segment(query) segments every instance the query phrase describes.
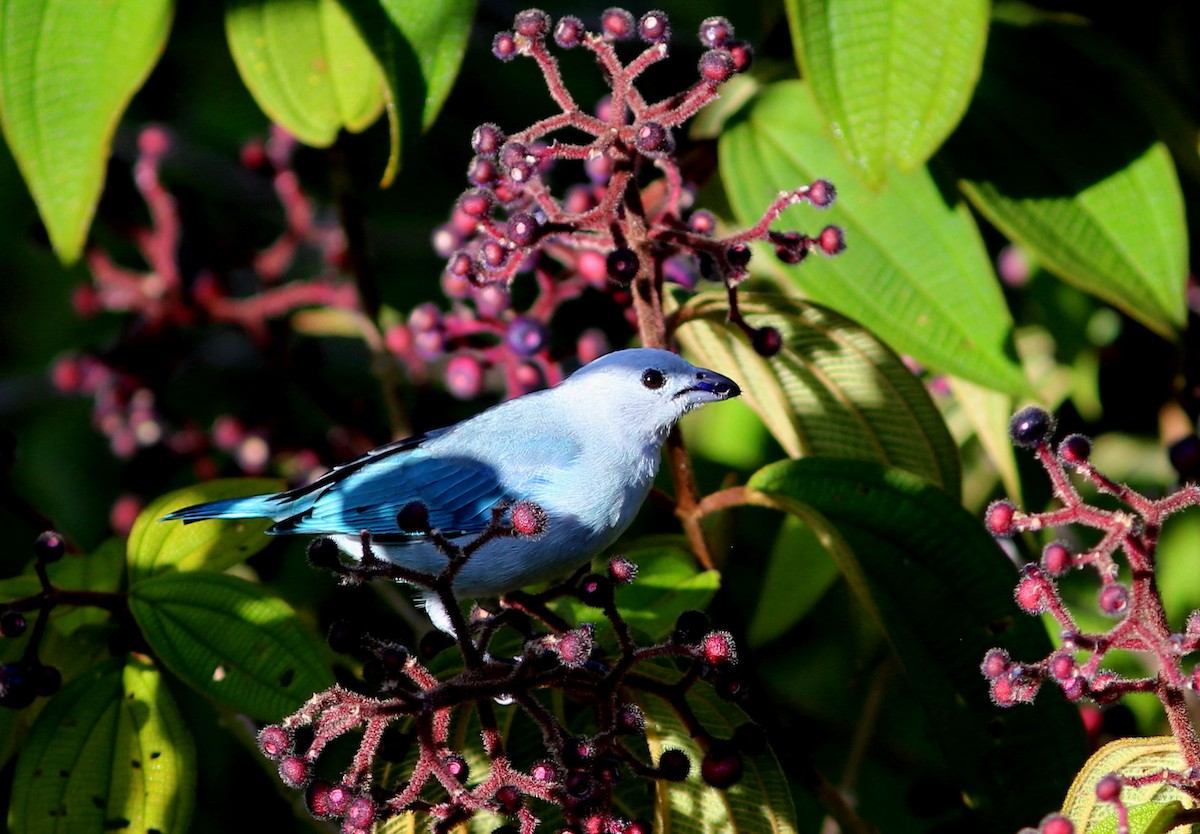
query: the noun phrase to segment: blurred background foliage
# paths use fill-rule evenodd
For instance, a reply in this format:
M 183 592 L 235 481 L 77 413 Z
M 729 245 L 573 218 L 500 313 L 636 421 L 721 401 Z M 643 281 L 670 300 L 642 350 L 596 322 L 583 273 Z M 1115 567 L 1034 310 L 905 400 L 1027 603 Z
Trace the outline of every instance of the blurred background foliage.
M 754 70 L 695 122 L 680 155 L 702 184 L 697 201 L 731 225 L 750 223 L 775 192 L 824 176 L 840 189 L 839 205 L 821 217 L 846 229 L 847 253 L 793 269 L 756 256 L 756 288 L 797 291 L 860 323 L 902 355 L 931 392 L 962 462 L 946 466 L 973 516 L 1002 491 L 1034 508 L 1049 500 L 1046 482 L 1009 451 L 1004 426 L 1015 405 L 1034 400 L 1057 412 L 1064 429 L 1094 436 L 1096 467 L 1153 495 L 1200 472 L 1200 381 L 1192 320 L 1200 303 L 1186 258 L 1195 248 L 1200 125 L 1200 11 L 1186 0 L 1141 5 L 1074 2 L 931 4 L 927 25 L 892 33 L 894 52 L 915 63 L 953 61 L 956 46 L 988 55 L 940 89 L 907 88 L 871 73 L 873 55 L 843 54 L 821 28 L 851 3 L 761 0 L 737 5 L 703 0 L 666 5 L 676 33 L 671 58 L 646 76 L 648 100 L 691 84 L 701 47 L 692 36 L 703 17 L 724 13 L 756 50 Z M 88 308 L 89 262 L 62 264 L 9 150 L 0 152 L 0 422 L 8 471 L 0 513 L 0 572 L 15 577 L 27 567 L 30 542 L 49 521 L 85 553 L 126 531 L 140 505 L 202 477 L 251 473 L 293 478 L 388 440 L 393 429 L 377 374 L 378 356 L 340 320 L 298 315 L 269 323 L 271 351 L 262 356 L 237 328 L 196 327 L 146 335 L 134 315 Z M 974 830 L 959 782 L 899 658 L 811 528 L 764 509 L 742 508 L 710 523 L 723 580 L 710 613 L 742 638 L 758 687 L 753 706 L 774 715 L 772 743 L 792 781 L 800 831 L 821 831 L 824 812 L 813 793 L 818 771 L 852 797 L 860 815 L 888 832 Z M 181 275 L 216 270 L 237 277 L 286 228 L 283 209 L 269 179 L 243 164 L 246 142 L 266 140 L 271 124 L 248 91 L 227 46 L 226 18 L 249 4 L 178 3 L 163 52 L 118 123 L 89 240 L 131 268 L 144 269 L 130 231 L 149 218 L 132 176 L 143 127 L 163 125 L 172 142 L 160 168 L 184 226 L 178 256 Z M 393 152 L 388 118 L 363 119 L 362 132 L 338 134 L 331 149 L 298 148 L 292 164 L 321 221 L 336 226 L 338 197 L 353 193 L 386 321 L 402 322 L 422 302 L 445 304 L 433 238 L 463 187 L 472 129 L 487 120 L 512 130 L 555 112 L 532 61 L 498 64 L 488 46 L 522 6 L 486 0 L 475 10 L 461 69 L 439 113 L 418 137 L 411 103 L 401 103 L 399 167 L 391 187 L 378 188 Z M 79 353 L 102 356 L 148 380 L 166 425 L 208 432 L 229 417 L 270 430 L 269 455 L 253 468 L 238 448 L 216 448 L 203 465 L 156 442 L 121 452 L 97 422 L 94 401 L 56 386 L 54 370 Z M 193 832 L 240 831 L 264 825 L 319 829 L 289 805 L 235 717 L 181 686 L 173 691 L 193 729 L 219 723 L 234 733 L 195 732 L 200 780 Z M 783 457 L 805 455 L 743 403 L 690 417 L 684 428 L 706 494 Z M 375 610 L 381 629 L 406 633 L 394 597 L 341 589 L 306 566 L 299 544 L 279 541 L 252 559 L 249 567 L 322 630 L 346 611 Z M 1200 606 L 1200 523 L 1193 514 L 1169 527 L 1161 548 L 1163 594 L 1174 619 Z M 405 424 L 418 431 L 469 416 L 501 393 L 499 385 L 466 402 L 447 393 L 438 360 L 399 388 Z M 565 354 L 581 329 L 600 326 L 615 341 L 625 334 L 620 311 L 600 304 L 564 305 L 550 334 Z M 1131 703 L 1087 716 L 1090 745 L 1109 735 L 1161 732 L 1154 704 Z M 1015 771 L 1008 788 L 1022 794 L 992 823 L 1035 823 L 1067 785 L 1023 783 Z M 581 103 L 605 92 L 588 56 L 580 52 L 560 55 L 570 88 Z M 1078 724 L 1063 733 L 1074 747 L 1028 754 L 1064 758 L 1066 774 L 1086 756 Z M 863 97 L 915 130 L 879 136 Z M 951 630 L 953 600 L 913 587 L 911 605 L 932 605 Z M 607 4 L 557 1 L 542 7 L 593 21 Z M 1048 692 L 1028 720 L 1076 721 Z M 636 534 L 677 531 L 669 513 L 646 510 Z M 717 349 L 684 329 L 683 344 L 701 358 Z M 784 216 L 780 228 L 815 223 L 808 209 Z M 28 725 L 6 716 L 10 748 Z M 935 514 L 918 517 L 913 536 L 942 522 Z M 302 275 L 320 268 L 301 257 L 292 266 Z

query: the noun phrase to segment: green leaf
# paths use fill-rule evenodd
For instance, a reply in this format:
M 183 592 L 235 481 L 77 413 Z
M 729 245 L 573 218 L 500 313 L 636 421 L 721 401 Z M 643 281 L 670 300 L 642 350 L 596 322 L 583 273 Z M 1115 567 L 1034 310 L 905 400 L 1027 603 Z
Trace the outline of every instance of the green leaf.
M 756 473 L 747 486 L 762 493 L 764 502 L 797 515 L 822 533 L 849 585 L 889 641 L 936 732 L 951 773 L 955 774 L 970 806 L 996 831 L 1011 831 L 1023 824 L 1031 808 L 1053 808 L 1084 754 L 1085 739 L 1076 710 L 1055 692 L 1046 692 L 1036 703 L 1004 711 L 992 704 L 978 667 L 985 652 L 999 644 L 1019 659 L 1037 660 L 1052 650 L 1041 622 L 1018 612 L 1011 596 L 1016 576 L 1009 561 L 977 520 L 940 490 L 911 474 L 860 461 L 807 458 L 773 464 Z
M 92 4 L 68 0 L 0 0 L 0 126 L 45 225 L 56 254 L 65 263 L 75 262 L 80 255 L 102 188 L 113 135 L 122 113 L 159 58 L 169 30 L 174 6 L 171 0 L 108 0 L 100 13 Z
M 265 547 L 271 541 L 264 533 L 274 523 L 268 519 L 208 520 L 186 524 L 178 521 L 163 522 L 162 518 L 171 511 L 207 501 L 279 491 L 283 482 L 273 479 L 227 479 L 208 482 L 168 493 L 147 505 L 136 519 L 128 540 L 127 551 L 131 583 L 150 576 L 170 571 L 222 571 L 245 560 Z
M 967 116 L 945 151 L 968 199 L 1005 234 L 1027 247 L 1046 268 L 1066 281 L 1112 304 L 1168 338 L 1184 323 L 1188 251 L 1183 202 L 1179 182 L 1166 146 L 1157 140 L 1153 126 L 1121 87 L 1111 68 L 1105 68 L 1071 45 L 1070 30 L 1052 26 L 1022 27 L 994 25 L 983 76 Z
M 876 186 L 886 180 L 888 164 L 894 162 L 903 170 L 917 169 L 929 159 L 963 116 L 980 73 L 986 43 L 990 4 L 985 0 L 785 0 L 798 65 L 848 157 L 862 169 L 868 182 Z
M 118 830 L 134 832 L 169 832 L 186 830 L 193 809 L 196 773 L 195 753 L 192 738 L 158 671 L 149 662 L 131 659 L 125 665 L 118 659 L 102 664 L 70 684 L 50 702 L 39 717 L 19 757 L 14 780 L 10 819 L 13 834 L 91 834 Z
M 758 647 L 782 636 L 803 619 L 839 576 L 837 565 L 814 531 L 794 516 L 787 516 L 784 521 L 769 558 L 760 594 L 747 629 L 747 642 L 752 647 Z
M 125 566 L 125 543 L 116 537 L 105 541 L 89 555 L 68 554 L 58 561 L 48 566 L 47 571 L 51 583 L 59 588 L 107 593 L 114 593 L 120 588 Z M 63 634 L 69 634 L 85 625 L 107 622 L 111 617 L 110 613 L 102 609 L 83 606 L 78 607 L 58 606 L 51 613 L 53 626 Z
M 1026 383 L 1015 361 L 1011 335 L 1011 320 L 977 229 L 965 205 L 950 206 L 926 169 L 891 176 L 887 187 L 877 193 L 863 186 L 820 127 L 821 119 L 806 85 L 793 81 L 770 85 L 743 115 L 732 122 L 719 141 L 722 181 L 739 222 L 752 225 L 782 189 L 792 189 L 824 176 L 840 189 L 837 204 L 819 216 L 801 206 L 787 209 L 775 226 L 798 228 L 827 222 L 843 227 L 848 249 L 833 259 L 815 255 L 795 269 L 779 269 L 812 300 L 825 304 L 870 329 L 897 351 L 909 355 L 939 371 L 952 373 L 993 388 L 1013 392 L 1023 391 Z
M 340 130 L 361 131 L 375 121 L 385 106 L 384 72 L 340 0 L 227 0 L 225 18 L 227 40 L 243 80 L 263 112 L 306 144 L 324 148 L 332 144 Z
M 783 337 L 783 348 L 770 359 L 758 355 L 738 328 L 727 322 L 728 302 L 725 292 L 711 292 L 693 296 L 679 312 L 686 323 L 676 332 L 683 347 L 708 365 L 738 378 L 747 403 L 758 413 L 784 451 L 793 458 L 809 455 L 872 460 L 911 471 L 935 483 L 956 498 L 960 491 L 960 476 L 957 448 L 924 385 L 892 350 L 859 326 L 824 307 L 782 296 L 747 292 L 739 293 L 739 308 L 751 325 L 776 327 Z
M 247 581 L 227 575 L 204 573 L 165 573 L 136 582 L 129 590 L 130 610 L 150 645 L 169 669 L 195 689 L 256 720 L 275 721 L 299 707 L 311 694 L 334 684 L 332 674 L 322 659 L 321 643 L 288 604 Z
M 678 711 L 663 698 L 640 690 L 633 690 L 628 693 L 642 709 L 647 719 L 646 736 L 652 760 L 656 762 L 664 749 L 673 748 L 683 750 L 693 762 L 688 778 L 681 782 L 657 781 L 654 830 L 683 834 L 722 834 L 733 831 L 754 832 L 758 834 L 794 834 L 796 827 L 795 811 L 786 779 L 773 752 L 769 750 L 757 756 L 744 756 L 744 776 L 726 791 L 710 787 L 699 776 L 703 750 L 692 737 Z M 731 738 L 736 727 L 750 720 L 737 706 L 719 698 L 708 685 L 696 685 L 688 693 L 687 700 L 700 723 L 717 738 Z M 673 676 L 643 663 L 637 671 L 667 683 Z
M 1073 783 L 1064 801 L 1062 813 L 1075 823 L 1077 831 L 1089 834 L 1116 834 L 1117 816 L 1113 804 L 1099 801 L 1095 792 L 1095 785 L 1108 774 L 1116 773 L 1127 778 L 1143 777 L 1164 771 L 1187 772 L 1187 765 L 1173 737 L 1120 738 L 1105 745 L 1088 759 Z M 1139 786 L 1123 785 L 1120 797 L 1130 811 L 1130 831 L 1134 834 L 1159 834 L 1171 829 L 1174 820 L 1180 811 L 1196 807 L 1195 801 L 1180 789 L 1159 781 Z

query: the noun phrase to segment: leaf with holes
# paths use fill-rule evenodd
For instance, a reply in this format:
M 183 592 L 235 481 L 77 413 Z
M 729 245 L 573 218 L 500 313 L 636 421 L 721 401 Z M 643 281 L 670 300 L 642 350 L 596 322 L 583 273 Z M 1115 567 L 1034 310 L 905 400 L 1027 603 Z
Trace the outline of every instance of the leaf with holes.
M 961 486 L 957 448 L 927 390 L 900 357 L 866 330 L 825 307 L 783 296 L 745 292 L 739 294 L 739 308 L 751 326 L 776 328 L 783 337 L 783 348 L 771 358 L 760 357 L 737 327 L 726 321 L 728 305 L 724 292 L 710 292 L 691 297 L 676 315 L 684 324 L 676 331 L 682 346 L 705 366 L 722 369 L 739 381 L 745 398 L 789 456 L 842 457 L 871 460 L 920 474 L 957 498 Z
M 910 171 L 924 164 L 952 131 L 965 112 L 980 73 L 988 31 L 990 3 L 984 0 L 785 0 L 797 62 L 848 157 L 860 167 L 867 181 L 877 185 L 886 179 L 889 162 Z
M 152 663 L 130 657 L 126 663 L 113 659 L 78 678 L 50 701 L 36 722 L 20 754 L 14 779 L 10 818 L 13 834 L 99 834 L 117 829 L 132 831 L 185 831 L 194 807 L 196 772 L 194 743 L 178 708 Z
M 113 136 L 122 113 L 159 58 L 170 27 L 173 8 L 172 0 L 108 0 L 99 14 L 93 4 L 67 0 L 0 0 L 0 127 L 35 202 L 56 254 L 65 264 L 78 260 L 102 190 Z
M 792 189 L 826 177 L 839 189 L 837 203 L 818 215 L 805 205 L 788 208 L 773 226 L 800 229 L 819 222 L 842 227 L 848 248 L 835 258 L 813 255 L 794 269 L 778 266 L 759 249 L 751 269 L 769 271 L 800 287 L 810 300 L 827 305 L 872 331 L 898 352 L 909 355 L 940 372 L 949 372 L 998 390 L 1021 392 L 1026 386 L 1012 343 L 1012 322 L 979 233 L 964 203 L 951 203 L 925 168 L 891 176 L 886 188 L 876 192 L 864 186 L 821 129 L 821 117 L 804 82 L 792 81 L 772 84 L 729 124 L 719 141 L 721 179 L 738 220 L 748 225 L 755 223 L 781 189 Z
M 147 505 L 136 519 L 127 544 L 127 555 L 131 582 L 150 576 L 171 571 L 222 571 L 245 560 L 264 548 L 272 540 L 264 534 L 273 522 L 268 519 L 213 519 L 190 523 L 162 520 L 169 512 L 206 501 L 280 491 L 283 483 L 272 479 L 225 479 L 208 482 L 168 493 Z
M 748 484 L 750 499 L 796 515 L 822 534 L 846 581 L 891 645 L 935 730 L 947 761 L 971 807 L 996 831 L 1016 830 L 1031 808 L 1052 808 L 1073 776 L 1086 744 L 1076 708 L 1051 691 L 1032 704 L 1003 710 L 992 703 L 978 667 L 987 650 L 1000 645 L 1017 658 L 1037 659 L 1048 655 L 1052 647 L 1039 620 L 1019 614 L 1011 595 L 1016 576 L 1009 561 L 975 518 L 938 488 L 908 473 L 861 461 L 809 458 L 772 464 L 753 475 Z
M 138 581 L 129 590 L 130 609 L 149 644 L 168 669 L 196 689 L 237 712 L 245 713 L 256 720 L 275 721 L 299 707 L 311 695 L 334 684 L 333 676 L 322 658 L 321 642 L 288 604 L 245 580 L 222 574 L 194 572 L 161 574 Z

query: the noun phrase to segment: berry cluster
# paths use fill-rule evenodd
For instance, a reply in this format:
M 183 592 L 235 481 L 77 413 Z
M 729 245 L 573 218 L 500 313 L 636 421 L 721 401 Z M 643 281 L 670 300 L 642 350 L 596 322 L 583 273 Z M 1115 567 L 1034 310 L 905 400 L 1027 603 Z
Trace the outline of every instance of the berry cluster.
M 74 289 L 73 306 L 84 319 L 107 313 L 125 313 L 129 323 L 115 342 L 100 352 L 61 356 L 51 369 L 51 382 L 62 394 L 89 397 L 93 402 L 93 425 L 108 441 L 113 453 L 121 459 L 166 455 L 192 463 L 200 479 L 214 478 L 226 459 L 242 474 L 260 474 L 272 461 L 295 470 L 298 479 L 325 468 L 310 449 L 280 455 L 277 448 L 291 445 L 266 418 L 257 426 L 229 417 L 206 427 L 172 413 L 164 395 L 175 369 L 193 366 L 212 346 L 195 341 L 233 330 L 249 355 L 258 350 L 264 362 L 278 361 L 286 334 L 276 323 L 302 308 L 316 306 L 342 310 L 358 321 L 359 298 L 354 285 L 345 279 L 346 245 L 340 226 L 319 218 L 312 199 L 303 192 L 291 163 L 296 141 L 277 130 L 267 143 L 253 142 L 244 147 L 241 163 L 253 176 L 268 178 L 284 214 L 284 229 L 266 249 L 245 248 L 221 253 L 228 264 L 185 268 L 184 250 L 188 249 L 183 207 L 161 179 L 161 169 L 176 151 L 176 140 L 166 129 L 154 125 L 140 132 L 132 178 L 148 211 L 148 225 L 123 228 L 146 267 L 143 271 L 122 266 L 99 244 L 91 244 L 85 256 L 93 280 Z M 362 448 L 331 450 L 329 460 L 370 447 L 367 441 Z M 242 420 L 256 409 L 245 408 Z
M 1012 416 L 1009 433 L 1015 445 L 1031 449 L 1046 472 L 1060 507 L 1039 513 L 1021 511 L 1009 500 L 994 501 L 985 512 L 985 525 L 993 535 L 1001 538 L 1075 524 L 1098 531 L 1100 537 L 1092 547 L 1077 551 L 1057 540 L 1044 546 L 1040 560 L 1023 565 L 1015 592 L 1016 604 L 1029 615 L 1051 615 L 1061 630 L 1061 647 L 1036 662 L 1015 662 L 1002 647 L 987 652 L 981 668 L 995 702 L 1004 707 L 1033 700 L 1043 683 L 1052 681 L 1070 701 L 1088 699 L 1104 705 L 1132 692 L 1152 692 L 1159 698 L 1188 767 L 1186 774 L 1166 771 L 1139 778 L 1139 783 L 1167 782 L 1200 798 L 1200 746 L 1185 701 L 1188 692 L 1200 691 L 1200 668 L 1185 670 L 1183 659 L 1200 648 L 1200 611 L 1192 612 L 1182 632 L 1171 630 L 1155 580 L 1156 549 L 1162 525 L 1170 515 L 1200 503 L 1200 488 L 1191 483 L 1162 498 L 1152 499 L 1106 477 L 1091 465 L 1091 441 L 1075 433 L 1053 443 L 1056 422 L 1045 410 L 1031 406 Z M 1096 605 L 1115 622 L 1106 632 L 1082 632 L 1059 590 L 1059 580 L 1071 571 L 1094 569 L 1100 584 Z M 1143 653 L 1154 660 L 1155 674 L 1139 678 L 1124 677 L 1105 667 L 1105 658 L 1114 650 Z M 1070 473 L 1124 505 L 1116 510 L 1089 504 L 1072 483 Z M 1121 780 L 1105 781 L 1105 801 L 1120 802 Z M 1118 554 L 1123 555 L 1127 578 L 1123 579 Z
M 835 188 L 825 179 L 782 193 L 752 228 L 722 237 L 711 212 L 692 209 L 692 193 L 676 154 L 675 130 L 718 96 L 721 85 L 750 66 L 753 52 L 724 17 L 705 19 L 698 34 L 704 47 L 693 86 L 660 101 L 646 101 L 636 85 L 642 73 L 668 56 L 669 22 L 663 11 L 649 11 L 639 18 L 614 7 L 602 14 L 598 31 L 589 31 L 578 17 L 565 16 L 556 21 L 534 8 L 517 14 L 511 30 L 496 34 L 492 52 L 504 62 L 521 55 L 535 61 L 559 112 L 511 134 L 492 122 L 481 125 L 473 133 L 467 176 L 471 186 L 459 198 L 449 222 L 435 235 L 435 247 L 448 258 L 441 285 L 456 306 L 445 315 L 430 306 L 415 309 L 407 325 L 389 333 L 390 342 L 401 354 L 427 360 L 451 352 L 445 375 L 450 390 L 463 398 L 477 394 L 487 368 L 502 367 L 510 396 L 526 392 L 530 386 L 556 382 L 561 373 L 548 339 L 550 321 L 560 304 L 589 290 L 605 293 L 625 307 L 627 321 L 646 346 L 664 346 L 661 288 L 666 280 L 692 289 L 701 277 L 723 282 L 730 292 L 730 315 L 764 355 L 779 349 L 779 333 L 750 327 L 737 311 L 735 287 L 748 276 L 751 240 L 769 240 L 784 263 L 797 264 L 814 250 L 833 255 L 845 248 L 840 228 L 829 226 L 814 237 L 795 232 L 774 232 L 768 226 L 788 206 L 805 201 L 822 208 L 834 202 Z M 567 88 L 549 42 L 563 49 L 585 48 L 594 57 L 611 92 L 592 113 L 581 108 Z M 549 187 L 548 172 L 559 163 L 579 163 L 586 178 L 557 197 Z M 515 311 L 508 290 L 518 273 L 532 273 L 538 294 L 527 310 Z M 575 347 L 584 362 L 606 349 L 602 335 L 587 330 Z M 625 64 L 618 55 L 617 42 L 640 41 L 643 49 Z
M 649 834 L 650 822 L 625 819 L 614 806 L 614 786 L 624 778 L 681 781 L 692 771 L 692 759 L 680 749 L 665 748 L 654 762 L 645 759 L 647 719 L 637 702 L 638 693 L 664 699 L 705 749 L 698 774 L 709 785 L 725 789 L 741 779 L 745 756 L 765 751 L 765 737 L 758 725 L 744 724 L 727 740 L 706 732 L 687 701 L 687 692 L 701 680 L 711 681 L 720 694 L 734 699 L 745 692 L 736 671 L 737 649 L 729 632 L 713 630 L 702 612 L 682 614 L 668 641 L 639 646 L 615 604 L 616 588 L 635 580 L 636 566 L 621 557 L 612 560 L 604 574 L 579 572 L 567 581 L 537 594 L 513 592 L 496 613 L 476 608 L 469 619 L 463 616 L 452 589 L 454 577 L 475 551 L 500 536 L 537 536 L 545 530 L 545 515 L 533 504 L 498 507 L 488 530 L 461 547 L 431 530 L 427 533 L 447 557 L 447 567 L 436 576 L 417 573 L 379 560 L 370 551 L 370 535 L 364 534 L 364 559 L 358 563 L 342 563 L 332 542 L 317 539 L 310 552 L 313 563 L 336 571 L 347 584 L 377 578 L 410 582 L 436 593 L 450 616 L 465 669 L 440 679 L 426 662 L 440 646 L 424 640 L 418 652 L 339 623 L 330 632 L 331 646 L 362 661 L 362 691 L 340 686 L 315 694 L 300 710 L 259 732 L 261 752 L 277 763 L 281 781 L 305 792 L 308 809 L 318 818 L 340 820 L 344 834 L 369 831 L 373 822 L 404 813 L 426 814 L 434 831 L 447 831 L 479 813 L 493 813 L 511 820 L 505 831 L 533 834 L 541 815 L 555 808 L 571 831 Z M 520 765 L 507 751 L 498 711 L 517 708 L 538 727 L 545 751 Z M 609 625 L 615 648 L 606 649 L 593 624 L 572 626 L 552 611 L 551 602 L 569 596 L 599 610 Z M 336 782 L 317 779 L 317 763 L 334 739 L 361 729 L 357 751 Z M 472 719 L 480 725 L 486 773 L 471 773 L 474 752 L 451 732 L 452 722 Z M 378 760 L 405 760 L 405 778 L 394 786 L 377 784 Z M 501 660 L 490 653 L 503 638 L 519 639 L 517 657 Z M 570 722 L 551 703 L 551 694 L 569 703 Z M 413 507 L 407 516 L 419 521 L 423 508 Z
M 0 707 L 22 709 L 30 705 L 36 697 L 48 697 L 57 692 L 62 684 L 61 672 L 55 667 L 43 664 L 39 659 L 38 652 L 49 612 L 55 603 L 55 594 L 48 581 L 45 567 L 61 558 L 65 552 L 65 542 L 57 532 L 47 531 L 38 537 L 34 545 L 36 571 L 43 589 L 39 594 L 0 605 L 0 638 L 15 639 L 25 635 L 28 627 L 26 612 L 37 609 L 39 613 L 32 633 L 20 660 L 0 666 Z

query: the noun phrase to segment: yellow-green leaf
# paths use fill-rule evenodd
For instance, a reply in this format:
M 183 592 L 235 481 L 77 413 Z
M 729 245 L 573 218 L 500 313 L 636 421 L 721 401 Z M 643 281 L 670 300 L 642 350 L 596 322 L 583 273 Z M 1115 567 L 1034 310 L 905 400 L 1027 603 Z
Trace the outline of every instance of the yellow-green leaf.
M 736 378 L 746 401 L 762 419 L 785 452 L 792 457 L 812 455 L 870 460 L 911 471 L 937 484 L 953 497 L 959 494 L 960 478 L 957 448 L 923 384 L 891 349 L 859 326 L 825 307 L 779 295 L 744 292 L 739 295 L 739 308 L 751 325 L 776 327 L 783 337 L 783 348 L 769 359 L 758 355 L 738 328 L 725 321 L 729 303 L 723 291 L 694 295 L 679 311 L 684 323 L 676 333 L 683 347 L 706 364 Z
M 100 7 L 76 0 L 0 0 L 0 125 L 59 258 L 65 263 L 75 262 L 80 254 L 101 193 L 114 130 L 125 108 L 158 59 L 169 31 L 173 10 L 172 0 L 109 0 Z
M 194 742 L 175 703 L 151 662 L 130 657 L 126 663 L 113 659 L 79 678 L 52 699 L 39 717 L 18 760 L 9 819 L 13 834 L 98 834 L 118 830 L 141 834 L 185 831 L 193 811 L 196 773 Z
M 339 130 L 362 131 L 383 112 L 385 101 L 384 75 L 382 68 L 340 0 L 227 0 L 225 18 L 226 34 L 233 57 L 247 87 L 266 115 L 307 144 L 323 148 L 332 144 Z
M 986 42 L 990 5 L 988 0 L 785 0 L 797 61 L 843 149 L 873 185 L 886 180 L 888 163 L 895 163 L 903 170 L 912 170 L 924 164 L 950 133 L 965 112 L 980 71 Z
M 1123 738 L 1109 743 L 1092 755 L 1080 770 L 1065 798 L 1062 813 L 1074 822 L 1078 832 L 1089 834 L 1116 834 L 1117 816 L 1113 804 L 1099 801 L 1095 791 L 1096 784 L 1107 775 L 1115 773 L 1125 777 L 1144 777 L 1165 771 L 1186 772 L 1187 766 L 1174 737 L 1151 737 L 1147 738 Z M 1122 786 L 1121 800 L 1130 810 L 1130 831 L 1134 834 L 1156 834 L 1167 831 L 1178 812 L 1196 806 L 1195 800 L 1179 789 L 1161 781 L 1139 786 Z
M 131 531 L 127 547 L 127 555 L 131 583 L 143 578 L 169 571 L 220 571 L 239 563 L 265 547 L 271 540 L 264 534 L 273 522 L 268 519 L 206 520 L 187 524 L 177 521 L 161 521 L 171 511 L 207 501 L 279 491 L 283 482 L 270 479 L 227 479 L 209 482 L 169 493 L 148 504 L 138 516 Z

